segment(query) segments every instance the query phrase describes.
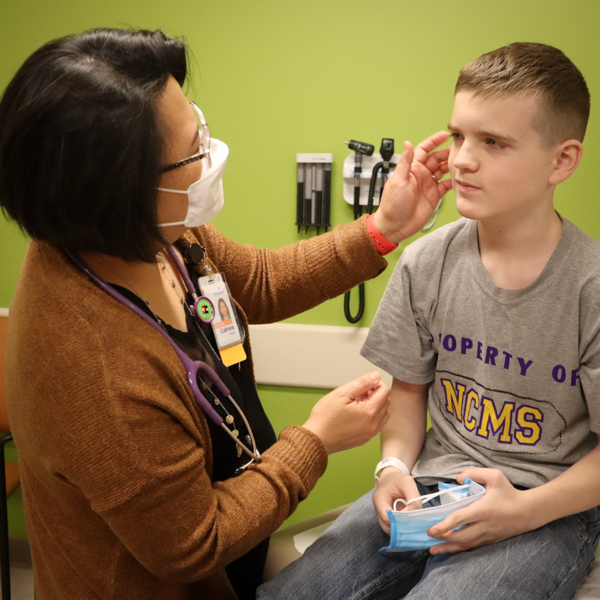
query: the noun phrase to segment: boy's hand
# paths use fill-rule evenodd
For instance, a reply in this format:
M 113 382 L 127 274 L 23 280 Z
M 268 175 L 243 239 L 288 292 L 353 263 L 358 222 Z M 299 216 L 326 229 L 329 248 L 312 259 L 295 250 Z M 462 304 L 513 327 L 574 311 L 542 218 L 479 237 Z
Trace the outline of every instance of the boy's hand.
M 385 185 L 381 205 L 374 215 L 375 224 L 379 232 L 390 242 L 397 243 L 417 233 L 427 222 L 443 197 L 452 186 L 451 180 L 438 181 L 448 172 L 448 157 L 450 148 L 434 151 L 437 147 L 448 139 L 448 132 L 440 131 L 420 143 L 415 150 L 410 142 L 405 142 L 403 155 L 393 174 Z
M 465 478 L 469 477 L 478 483 L 486 485 L 486 492 L 484 496 L 467 507 L 451 514 L 440 523 L 430 528 L 428 532 L 430 536 L 445 542 L 430 549 L 431 554 L 454 553 L 504 540 L 535 528 L 529 515 L 532 508 L 529 504 L 526 492 L 515 489 L 500 470 L 485 468 L 469 468 L 456 477 L 459 483 L 463 483 Z M 457 531 L 453 529 L 464 525 L 463 529 Z
M 401 498 L 407 501 L 420 495 L 416 484 L 412 476 L 404 474 L 397 469 L 388 467 L 381 472 L 381 476 L 373 497 L 373 503 L 375 508 L 379 523 L 383 531 L 389 535 L 391 530 L 389 518 L 386 511 L 393 510 L 393 505 L 394 501 Z M 412 510 L 421 508 L 420 502 L 406 508 L 406 510 Z

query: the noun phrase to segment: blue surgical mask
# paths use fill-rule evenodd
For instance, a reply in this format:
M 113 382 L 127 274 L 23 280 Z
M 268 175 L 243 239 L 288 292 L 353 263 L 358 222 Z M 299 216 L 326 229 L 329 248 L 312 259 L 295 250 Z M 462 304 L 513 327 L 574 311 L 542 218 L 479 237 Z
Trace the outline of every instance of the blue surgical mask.
M 483 496 L 486 488 L 466 477 L 464 485 L 457 486 L 439 482 L 438 487 L 439 492 L 413 499 L 408 503 L 402 502 L 406 505 L 420 500 L 425 504 L 424 508 L 410 511 L 388 511 L 391 525 L 390 546 L 380 549 L 381 552 L 403 552 L 430 548 L 431 546 L 442 543 L 440 540 L 430 537 L 427 532 L 431 527 L 441 522 L 453 512 L 470 504 Z M 439 496 L 441 505 L 426 507 L 427 502 Z

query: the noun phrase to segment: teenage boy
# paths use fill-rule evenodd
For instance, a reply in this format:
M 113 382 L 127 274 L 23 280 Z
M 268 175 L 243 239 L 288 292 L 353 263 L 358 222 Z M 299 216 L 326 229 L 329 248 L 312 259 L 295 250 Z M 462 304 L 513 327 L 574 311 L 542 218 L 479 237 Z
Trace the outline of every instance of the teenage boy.
M 461 69 L 449 129 L 453 138 L 449 166 L 459 212 L 464 218 L 418 240 L 406 249 L 388 285 L 361 354 L 394 376 L 389 421 L 382 433 L 383 468 L 378 464 L 379 482 L 371 502 L 371 493 L 357 502 L 296 562 L 264 590 L 278 599 L 296 598 L 396 600 L 406 594 L 412 599 L 569 599 L 582 582 L 595 554 L 599 533 L 600 469 L 600 245 L 558 214 L 553 207 L 554 188 L 574 173 L 582 154 L 582 143 L 589 113 L 589 93 L 582 74 L 562 52 L 547 45 L 516 43 L 488 53 Z M 438 488 L 424 486 L 442 475 L 464 483 L 466 476 L 486 486 L 485 497 L 454 513 L 427 532 L 441 542 L 430 549 L 386 555 L 376 551 L 389 543 L 388 511 L 397 497 L 408 500 Z M 427 408 L 433 425 L 426 434 Z

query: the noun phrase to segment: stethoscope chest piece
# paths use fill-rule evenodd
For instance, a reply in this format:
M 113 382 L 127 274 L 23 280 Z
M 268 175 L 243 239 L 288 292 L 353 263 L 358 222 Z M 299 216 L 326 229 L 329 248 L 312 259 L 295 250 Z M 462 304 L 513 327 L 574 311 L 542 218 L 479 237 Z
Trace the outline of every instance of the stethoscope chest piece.
M 214 319 L 215 313 L 214 306 L 210 299 L 205 296 L 199 296 L 194 303 L 194 312 L 201 321 L 205 323 L 211 323 Z

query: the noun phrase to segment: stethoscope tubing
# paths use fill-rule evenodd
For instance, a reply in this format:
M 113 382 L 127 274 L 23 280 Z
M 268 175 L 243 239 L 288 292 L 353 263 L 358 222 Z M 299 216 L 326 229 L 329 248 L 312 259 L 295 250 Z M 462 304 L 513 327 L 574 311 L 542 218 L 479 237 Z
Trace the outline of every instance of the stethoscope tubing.
M 176 270 L 183 280 L 188 292 L 195 298 L 197 294 L 196 294 L 194 286 L 188 274 L 187 270 L 180 260 L 179 257 L 172 246 L 170 245 L 165 248 L 165 250 L 171 260 L 176 266 Z
M 97 275 L 77 256 L 68 251 L 64 251 L 70 260 L 96 285 L 114 299 L 131 310 L 162 335 L 169 343 L 174 350 L 186 370 L 186 377 L 194 398 L 206 416 L 223 429 L 227 434 L 252 460 L 237 470 L 242 471 L 254 461 L 260 461 L 261 457 L 257 448 L 253 432 L 245 415 L 231 395 L 230 391 L 214 370 L 209 365 L 202 361 L 194 361 L 188 357 L 162 327 L 132 302 L 114 289 Z M 198 385 L 198 370 L 218 389 L 218 391 L 233 404 L 242 419 L 250 437 L 254 451 L 249 449 L 230 429 L 203 394 Z M 176 267 L 178 273 L 183 279 L 188 291 L 194 296 L 196 296 L 193 285 L 186 271 L 173 248 L 169 246 L 166 250 Z
M 86 276 L 111 297 L 131 310 L 161 334 L 170 344 L 186 369 L 188 382 L 195 398 L 205 414 L 217 425 L 222 425 L 224 420 L 215 410 L 204 396 L 199 388 L 196 377 L 198 370 L 201 370 L 223 395 L 230 396 L 229 390 L 210 366 L 200 361 L 192 361 L 165 332 L 160 325 L 153 320 L 132 302 L 115 290 L 94 273 L 81 259 L 70 252 L 66 251 L 67 255 Z

